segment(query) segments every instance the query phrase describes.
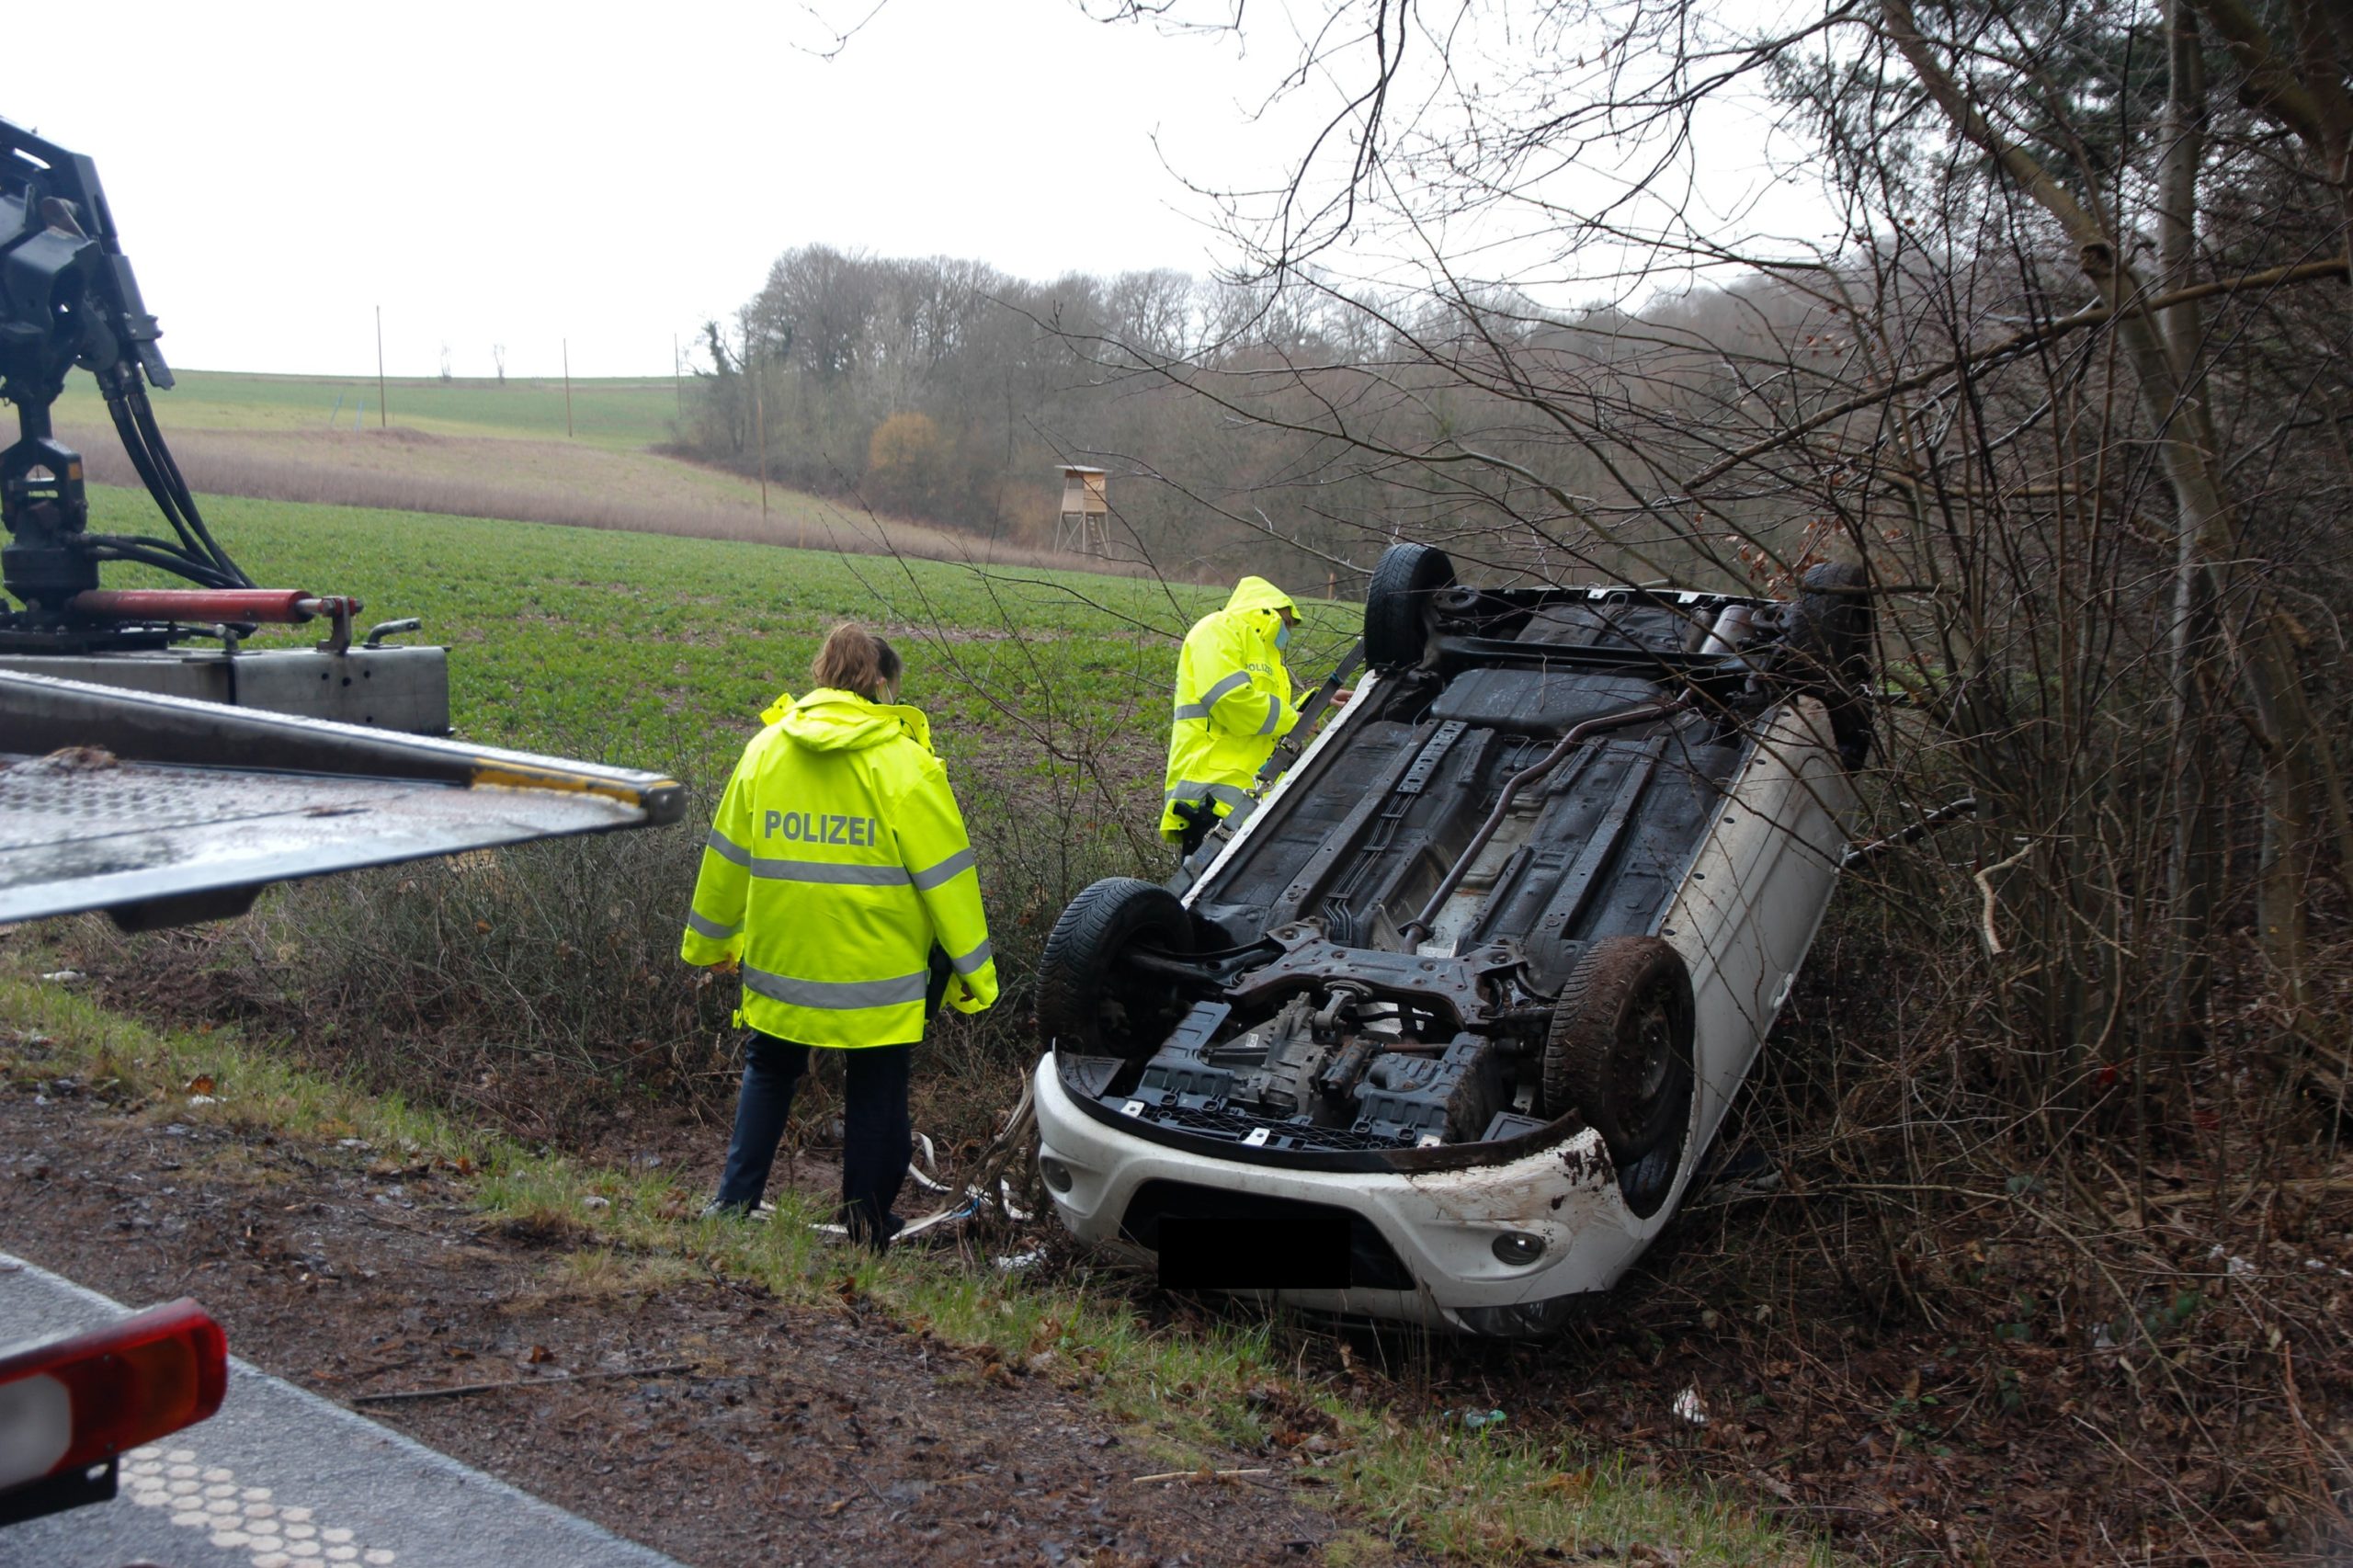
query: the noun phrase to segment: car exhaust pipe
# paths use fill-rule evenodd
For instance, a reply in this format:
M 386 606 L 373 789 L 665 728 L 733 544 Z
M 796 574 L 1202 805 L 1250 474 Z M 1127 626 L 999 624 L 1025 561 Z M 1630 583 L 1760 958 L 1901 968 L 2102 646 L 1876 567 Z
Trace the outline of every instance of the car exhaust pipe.
M 1583 722 L 1570 729 L 1544 757 L 1513 776 L 1505 785 L 1495 806 L 1419 914 L 1399 931 L 1409 951 L 1427 937 L 1440 911 L 1460 885 L 1474 860 L 1489 843 L 1519 793 L 1528 786 L 1549 777 L 1586 737 L 1675 713 L 1691 703 L 1693 693 L 1688 687 L 1672 698 L 1647 702 Z

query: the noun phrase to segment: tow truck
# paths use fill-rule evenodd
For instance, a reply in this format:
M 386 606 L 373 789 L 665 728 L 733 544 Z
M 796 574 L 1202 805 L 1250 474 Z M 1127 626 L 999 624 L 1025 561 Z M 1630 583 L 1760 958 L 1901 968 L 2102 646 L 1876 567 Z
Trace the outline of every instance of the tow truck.
M 0 463 L 0 926 L 97 910 L 129 931 L 236 916 L 270 883 L 555 836 L 638 828 L 678 821 L 686 791 L 670 778 L 452 740 L 445 649 L 389 642 L 419 628 L 409 619 L 355 631 L 363 605 L 351 596 L 256 585 L 213 536 L 169 450 L 148 393 L 174 384 L 92 159 L 0 119 L 0 397 L 16 407 L 19 433 Z M 120 1454 L 212 1415 L 226 1385 L 226 1337 L 196 1302 L 181 1301 L 92 1332 L 0 1349 L 0 1526 L 114 1496 Z M 95 376 L 117 432 L 171 537 L 93 531 L 81 455 L 57 439 L 51 408 L 76 369 Z M 315 648 L 249 649 L 242 644 L 263 624 L 322 626 Z M 126 565 L 179 579 L 186 587 L 105 586 L 101 569 Z

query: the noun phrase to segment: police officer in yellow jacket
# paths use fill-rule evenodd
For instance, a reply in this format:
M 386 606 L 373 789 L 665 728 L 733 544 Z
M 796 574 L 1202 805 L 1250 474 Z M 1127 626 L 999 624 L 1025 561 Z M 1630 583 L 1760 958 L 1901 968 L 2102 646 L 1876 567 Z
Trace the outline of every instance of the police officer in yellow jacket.
M 1301 696 L 1294 689 L 1282 654 L 1298 619 L 1294 602 L 1271 582 L 1247 575 L 1239 582 L 1225 608 L 1204 617 L 1190 629 L 1179 656 L 1161 831 L 1188 856 L 1216 823 L 1248 798 L 1258 772 L 1278 744 L 1299 722 Z
M 886 642 L 851 624 L 835 628 L 812 666 L 816 690 L 769 708 L 726 787 L 705 849 L 681 950 L 688 964 L 741 969 L 741 1018 L 753 1031 L 721 1191 L 706 1213 L 748 1213 L 759 1203 L 810 1048 L 843 1049 L 847 1080 L 841 1219 L 853 1236 L 880 1248 L 901 1225 L 890 1210 L 904 1179 L 911 1148 L 906 1094 L 912 1050 L 940 1001 L 969 1014 L 990 1006 L 999 991 L 972 849 L 960 812 L 920 710 L 896 703 L 903 662 Z

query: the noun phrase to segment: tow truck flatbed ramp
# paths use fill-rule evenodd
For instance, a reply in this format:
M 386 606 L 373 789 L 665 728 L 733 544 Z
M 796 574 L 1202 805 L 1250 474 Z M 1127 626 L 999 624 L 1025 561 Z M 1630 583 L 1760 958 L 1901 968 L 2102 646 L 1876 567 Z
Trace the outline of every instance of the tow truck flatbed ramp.
M 0 1568 L 115 1568 L 143 1561 L 186 1568 L 679 1568 L 674 1562 L 233 1358 L 227 1397 L 216 1416 L 124 1457 L 116 1499 L 0 1529 Z M 0 1252 L 0 1345 L 104 1325 L 128 1314 L 125 1306 L 30 1264 Z
M 653 774 L 51 677 L 0 671 L 0 924 L 99 909 L 133 929 L 241 914 L 267 883 L 558 836 L 675 823 L 685 811 L 685 790 L 675 780 Z

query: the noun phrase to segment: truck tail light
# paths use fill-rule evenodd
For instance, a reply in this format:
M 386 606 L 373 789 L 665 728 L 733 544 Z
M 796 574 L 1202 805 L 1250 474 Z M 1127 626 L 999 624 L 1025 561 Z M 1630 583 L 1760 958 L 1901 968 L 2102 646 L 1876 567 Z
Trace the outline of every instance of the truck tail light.
M 87 1333 L 0 1351 L 0 1492 L 78 1468 L 110 1462 L 122 1451 L 202 1421 L 219 1410 L 227 1388 L 227 1356 L 224 1332 L 193 1300 L 182 1299 Z

